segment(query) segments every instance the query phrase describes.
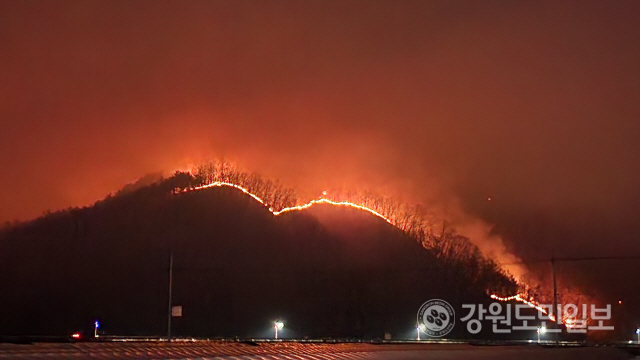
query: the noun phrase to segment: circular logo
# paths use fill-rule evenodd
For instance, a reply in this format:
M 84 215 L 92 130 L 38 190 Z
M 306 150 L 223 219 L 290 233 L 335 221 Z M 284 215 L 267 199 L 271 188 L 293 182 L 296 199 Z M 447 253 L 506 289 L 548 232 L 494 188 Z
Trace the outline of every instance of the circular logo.
M 441 337 L 447 335 L 452 330 L 455 323 L 455 315 L 453 307 L 448 302 L 438 299 L 433 299 L 423 303 L 419 310 L 417 318 L 418 324 L 418 328 L 429 336 L 434 337 Z

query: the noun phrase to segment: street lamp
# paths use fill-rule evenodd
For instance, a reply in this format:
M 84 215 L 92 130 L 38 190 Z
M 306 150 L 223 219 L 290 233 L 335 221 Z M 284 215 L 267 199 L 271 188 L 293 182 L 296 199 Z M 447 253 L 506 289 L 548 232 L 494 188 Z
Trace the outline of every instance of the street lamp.
M 417 340 L 419 341 L 421 340 L 420 336 L 421 330 L 423 333 L 426 329 L 426 326 L 423 324 L 421 324 L 416 327 L 417 333 Z
M 638 328 L 637 330 L 636 328 L 637 340 L 637 344 L 639 344 L 640 346 L 640 328 Z
M 275 339 L 278 339 L 278 330 L 282 330 L 284 326 L 284 324 L 283 322 L 278 320 L 274 322 L 274 325 Z
M 95 320 L 94 325 L 94 338 L 98 338 L 98 332 L 99 324 L 98 320 Z
M 544 335 L 546 333 L 547 329 L 545 326 L 541 326 L 543 327 L 538 327 L 537 329 L 538 343 L 540 343 L 540 338 L 541 334 Z

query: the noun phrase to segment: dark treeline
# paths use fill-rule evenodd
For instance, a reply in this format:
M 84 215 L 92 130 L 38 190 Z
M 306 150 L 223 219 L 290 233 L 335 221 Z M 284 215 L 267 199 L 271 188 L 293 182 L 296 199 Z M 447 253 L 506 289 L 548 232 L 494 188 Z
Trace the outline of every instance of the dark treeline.
M 281 335 L 291 337 L 382 337 L 386 331 L 397 337 L 413 337 L 417 310 L 424 301 L 434 298 L 446 299 L 458 309 L 462 303 L 487 303 L 487 291 L 509 294 L 516 293 L 516 283 L 493 262 L 484 258 L 470 241 L 450 230 L 431 235 L 429 244 L 363 211 L 322 205 L 274 217 L 265 206 L 233 188 L 219 187 L 187 192 L 175 191 L 222 179 L 204 178 L 208 174 L 202 171 L 193 175 L 179 172 L 170 178 L 153 183 L 134 186 L 85 208 L 75 208 L 48 214 L 30 222 L 4 227 L 0 234 L 0 310 L 0 334 L 40 334 L 65 335 L 89 326 L 94 319 L 101 319 L 104 332 L 113 334 L 150 335 L 166 334 L 169 255 L 174 253 L 174 281 L 173 304 L 183 306 L 183 317 L 174 319 L 174 334 L 197 336 L 271 336 L 271 321 L 281 318 L 287 323 Z M 248 176 L 243 185 L 252 184 L 264 198 L 283 206 L 295 204 L 296 194 L 275 183 Z M 461 325 L 451 336 L 468 336 Z M 237 173 L 230 172 L 226 181 L 238 183 Z

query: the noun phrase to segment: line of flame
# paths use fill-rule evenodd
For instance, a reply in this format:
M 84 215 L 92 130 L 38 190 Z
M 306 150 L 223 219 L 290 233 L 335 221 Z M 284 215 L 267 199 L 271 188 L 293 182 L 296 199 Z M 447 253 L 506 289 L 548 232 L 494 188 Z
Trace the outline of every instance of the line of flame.
M 224 187 L 222 186 L 231 187 L 237 189 L 250 196 L 261 204 L 266 205 L 264 201 L 260 198 L 243 187 L 236 184 L 225 182 L 214 182 L 209 184 L 203 185 L 196 187 L 182 190 L 185 192 L 194 190 L 198 190 L 215 187 Z M 271 212 L 273 212 L 271 209 L 270 207 Z
M 185 192 L 216 187 L 230 187 L 238 190 L 248 195 L 258 202 L 266 207 L 274 216 L 278 216 L 284 213 L 306 209 L 316 204 L 328 204 L 336 206 L 344 206 L 366 211 L 384 220 L 388 223 L 395 226 L 393 222 L 378 212 L 366 206 L 346 201 L 335 201 L 324 198 L 316 200 L 312 200 L 305 204 L 289 207 L 276 211 L 267 204 L 260 198 L 243 187 L 239 185 L 227 182 L 216 181 L 212 183 L 182 190 Z M 548 316 L 550 320 L 555 321 L 554 315 L 550 315 L 547 310 L 536 303 L 523 298 L 521 294 L 517 294 L 509 297 L 501 297 L 494 294 L 489 295 L 492 299 L 505 302 L 514 300 L 525 304 L 543 313 Z
M 363 205 L 358 204 L 346 201 L 334 201 L 329 199 L 323 198 L 316 200 L 312 200 L 305 204 L 284 208 L 278 211 L 276 211 L 272 208 L 263 200 L 240 185 L 226 182 L 221 182 L 217 181 L 212 183 L 184 190 L 185 191 L 199 190 L 208 188 L 219 187 L 232 187 L 252 197 L 253 199 L 266 206 L 271 213 L 275 216 L 277 216 L 290 211 L 298 211 L 309 208 L 316 204 L 328 204 L 336 206 L 344 206 L 366 211 L 380 218 L 393 225 L 392 221 L 380 213 Z
M 317 200 L 312 200 L 306 204 L 302 205 L 285 208 L 279 211 L 273 212 L 274 215 L 277 216 L 283 213 L 294 211 L 302 210 L 310 207 L 316 204 L 329 204 L 337 206 L 343 206 L 350 207 L 366 211 L 380 218 L 393 225 L 391 221 L 383 215 L 368 207 L 354 203 L 346 201 L 335 201 L 324 198 Z
M 541 307 L 538 303 L 525 299 L 521 294 L 517 294 L 512 296 L 506 297 L 501 297 L 497 295 L 493 294 L 489 296 L 493 299 L 504 302 L 512 301 L 514 300 L 525 304 L 535 309 L 549 317 L 550 320 L 555 322 L 557 320 L 553 314 L 549 314 L 546 308 Z

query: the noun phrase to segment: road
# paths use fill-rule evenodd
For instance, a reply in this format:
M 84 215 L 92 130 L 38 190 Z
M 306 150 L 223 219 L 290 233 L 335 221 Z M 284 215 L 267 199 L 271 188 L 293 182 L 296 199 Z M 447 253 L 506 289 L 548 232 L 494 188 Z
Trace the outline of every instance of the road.
M 28 345 L 0 344 L 0 359 L 173 359 L 242 359 L 246 360 L 289 359 L 344 359 L 349 360 L 372 359 L 422 359 L 445 360 L 451 359 L 494 360 L 550 360 L 561 359 L 600 360 L 635 359 L 620 349 L 609 347 L 548 348 L 535 345 L 505 346 L 477 346 L 462 344 L 360 344 L 356 343 L 336 344 L 284 342 L 278 343 L 255 343 L 251 344 L 231 342 L 198 341 L 196 342 L 112 342 L 90 343 L 39 343 Z

